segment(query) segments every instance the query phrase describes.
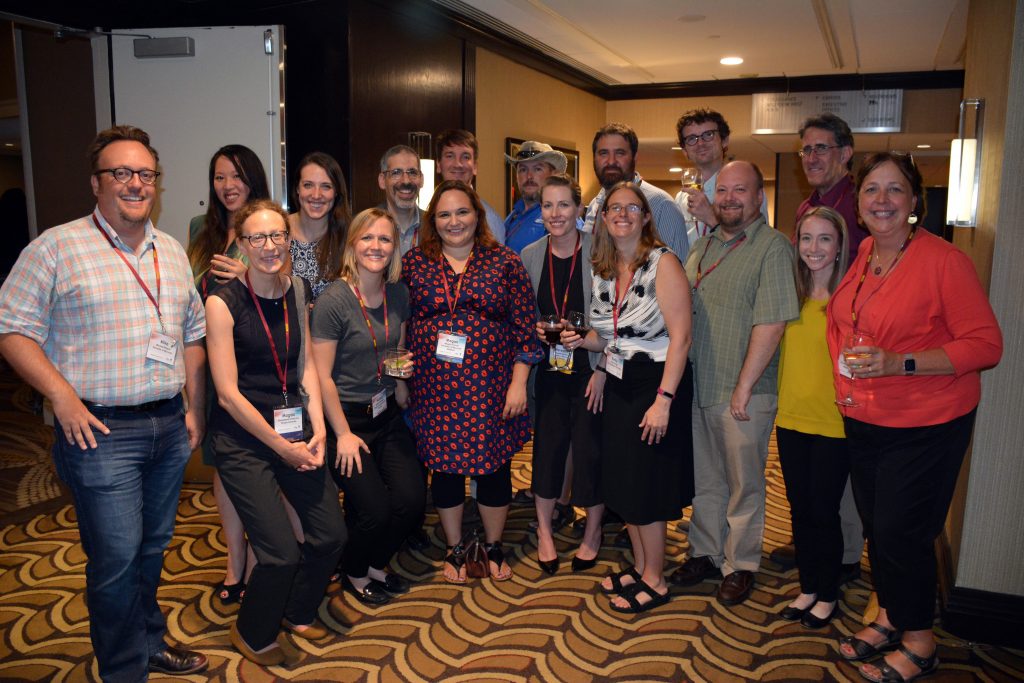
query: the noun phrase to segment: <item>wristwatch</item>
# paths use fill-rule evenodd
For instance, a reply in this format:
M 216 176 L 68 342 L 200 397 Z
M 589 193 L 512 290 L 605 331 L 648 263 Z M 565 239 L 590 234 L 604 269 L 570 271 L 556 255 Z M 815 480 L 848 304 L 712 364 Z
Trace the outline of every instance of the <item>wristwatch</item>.
M 903 358 L 903 367 L 904 375 L 914 375 L 916 372 L 916 362 L 911 354 L 905 354 Z

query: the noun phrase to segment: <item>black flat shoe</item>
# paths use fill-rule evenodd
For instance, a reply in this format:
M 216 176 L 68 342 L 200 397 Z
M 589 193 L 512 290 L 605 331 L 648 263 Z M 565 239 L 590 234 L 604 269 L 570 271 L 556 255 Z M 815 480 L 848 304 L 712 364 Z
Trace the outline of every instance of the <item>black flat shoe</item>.
M 207 657 L 200 653 L 176 648 L 168 646 L 165 650 L 151 655 L 148 660 L 148 671 L 173 675 L 185 675 L 202 672 L 207 669 L 208 663 Z
M 371 578 L 371 583 L 375 584 L 383 590 L 392 595 L 398 595 L 408 593 L 411 588 L 410 582 L 400 575 L 389 572 L 385 572 L 385 579 L 382 581 Z
M 807 608 L 799 608 L 788 606 L 781 611 L 779 616 L 783 619 L 789 621 L 800 621 L 813 605 L 813 604 Z
M 830 613 L 825 617 L 818 617 L 812 613 L 809 609 L 805 611 L 800 621 L 805 628 L 812 629 L 822 629 L 828 626 L 839 610 L 839 604 L 836 600 Z
M 839 655 L 848 661 L 860 661 L 868 659 L 882 652 L 895 648 L 900 645 L 902 638 L 902 631 L 888 628 L 877 622 L 872 622 L 867 627 L 876 631 L 885 638 L 880 644 L 873 645 L 855 636 L 845 636 L 839 639 L 839 645 L 848 644 L 855 654 L 851 656 L 845 655 L 840 647 Z
M 427 549 L 431 546 L 431 541 L 426 531 L 421 527 L 410 534 L 406 539 L 406 543 L 410 550 L 423 551 Z
M 557 573 L 560 565 L 560 560 L 557 556 L 554 559 L 546 561 L 538 559 L 538 564 L 543 571 L 549 575 L 553 575 Z
M 597 557 L 592 558 L 587 560 L 581 559 L 577 556 L 574 555 L 571 566 L 573 572 L 580 572 L 588 570 L 597 565 Z
M 343 575 L 341 579 L 341 587 L 347 592 L 351 594 L 359 601 L 364 604 L 375 606 L 385 604 L 391 600 L 391 596 L 383 587 L 382 583 L 371 580 L 363 589 L 358 589 L 351 581 L 347 575 Z

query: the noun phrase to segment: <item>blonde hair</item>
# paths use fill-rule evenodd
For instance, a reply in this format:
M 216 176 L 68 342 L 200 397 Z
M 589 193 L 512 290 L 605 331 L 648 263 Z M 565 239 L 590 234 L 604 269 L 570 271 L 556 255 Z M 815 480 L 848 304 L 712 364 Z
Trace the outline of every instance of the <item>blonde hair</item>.
M 399 280 L 401 273 L 401 260 L 399 242 L 399 233 L 394 217 L 386 210 L 374 207 L 362 211 L 355 216 L 348 228 L 340 265 L 338 272 L 334 275 L 333 279 L 342 279 L 349 283 L 358 283 L 358 270 L 355 253 L 355 244 L 376 220 L 387 219 L 391 226 L 391 235 L 395 249 L 389 260 L 385 277 L 387 283 L 394 283 Z
M 806 221 L 812 217 L 818 217 L 831 224 L 838 234 L 838 252 L 832 273 L 827 284 L 827 289 L 830 296 L 835 290 L 845 274 L 848 267 L 849 256 L 847 227 L 844 218 L 835 210 L 826 206 L 817 206 L 806 212 L 798 221 L 794 234 L 794 243 L 797 247 L 794 251 L 795 260 L 794 265 L 796 288 L 799 302 L 802 307 L 813 291 L 813 283 L 811 271 L 799 255 L 799 244 L 801 229 Z

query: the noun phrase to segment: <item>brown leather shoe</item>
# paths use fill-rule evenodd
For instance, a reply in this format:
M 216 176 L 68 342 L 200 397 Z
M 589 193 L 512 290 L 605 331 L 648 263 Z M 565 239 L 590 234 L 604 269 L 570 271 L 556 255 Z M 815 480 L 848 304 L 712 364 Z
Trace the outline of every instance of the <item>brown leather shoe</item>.
M 717 595 L 717 601 L 726 606 L 731 606 L 739 604 L 743 602 L 749 597 L 754 585 L 755 577 L 753 572 L 745 570 L 737 570 L 726 576 L 719 588 Z
M 668 578 L 669 582 L 677 586 L 689 586 L 697 584 L 707 579 L 720 576 L 720 570 L 714 564 L 710 557 L 706 556 L 691 557 L 673 572 Z

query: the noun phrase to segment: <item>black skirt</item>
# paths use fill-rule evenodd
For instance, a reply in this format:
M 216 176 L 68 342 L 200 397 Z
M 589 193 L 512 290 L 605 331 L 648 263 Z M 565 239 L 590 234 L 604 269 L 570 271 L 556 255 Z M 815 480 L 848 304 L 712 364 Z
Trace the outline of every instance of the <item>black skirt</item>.
M 639 360 L 625 361 L 622 380 L 609 375 L 605 384 L 602 430 L 602 487 L 606 505 L 630 524 L 640 525 L 681 518 L 683 509 L 692 503 L 694 492 L 694 479 L 691 410 L 693 391 L 691 366 L 689 362 L 671 404 L 668 428 L 660 443 L 649 445 L 640 438 L 642 431 L 639 425 L 654 400 L 662 378 L 664 363 Z

